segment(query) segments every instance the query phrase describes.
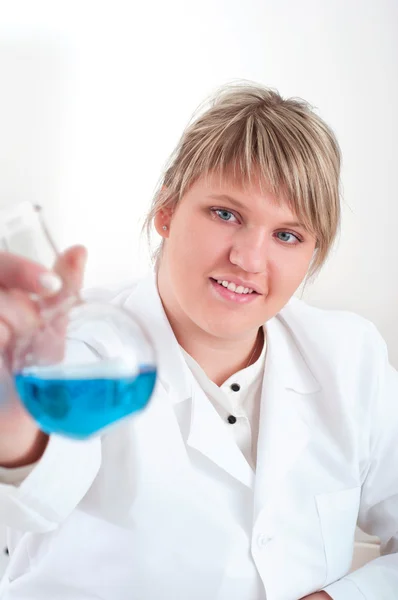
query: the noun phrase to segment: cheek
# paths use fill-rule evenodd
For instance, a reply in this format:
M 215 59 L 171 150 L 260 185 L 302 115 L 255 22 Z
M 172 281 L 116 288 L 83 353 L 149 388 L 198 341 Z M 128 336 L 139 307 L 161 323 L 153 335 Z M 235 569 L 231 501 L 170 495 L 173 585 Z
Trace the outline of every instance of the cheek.
M 211 226 L 201 226 L 197 223 L 192 226 L 187 222 L 183 228 L 179 223 L 178 233 L 170 239 L 171 257 L 174 264 L 179 264 L 179 270 L 188 271 L 191 278 L 196 274 L 191 267 L 195 266 L 203 271 L 207 271 L 213 269 L 215 264 L 220 263 L 220 257 L 228 254 L 227 250 L 227 246 Z
M 177 230 L 171 231 L 171 235 L 167 243 L 167 259 L 170 282 L 180 302 L 189 299 L 189 302 L 198 292 L 197 275 L 203 271 L 203 257 L 200 251 L 200 239 L 195 231 L 188 227 L 184 227 Z
M 278 255 L 278 260 L 274 261 L 274 266 L 272 276 L 274 289 L 279 291 L 281 293 L 293 294 L 305 277 L 310 266 L 313 253 L 308 251 L 295 252 L 293 248 L 292 251 L 287 251 L 282 255 Z

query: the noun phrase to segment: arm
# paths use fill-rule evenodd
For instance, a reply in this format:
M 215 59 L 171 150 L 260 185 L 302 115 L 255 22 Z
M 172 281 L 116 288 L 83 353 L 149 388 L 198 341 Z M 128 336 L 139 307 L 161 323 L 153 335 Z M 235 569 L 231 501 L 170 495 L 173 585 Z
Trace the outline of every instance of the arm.
M 333 600 L 394 600 L 398 599 L 398 372 L 389 364 L 386 346 L 379 334 L 373 333 L 369 353 L 373 354 L 377 381 L 372 408 L 372 428 L 369 441 L 369 458 L 366 475 L 363 482 L 358 524 L 367 533 L 379 537 L 381 544 L 381 556 L 324 589 Z
M 22 532 L 28 531 L 41 532 L 53 529 L 74 509 L 91 485 L 99 469 L 101 461 L 101 443 L 99 438 L 81 442 L 54 436 L 48 437 L 40 432 L 32 418 L 26 413 L 11 387 L 11 378 L 6 379 L 4 368 L 2 374 L 0 365 L 0 385 L 0 400 L 5 397 L 7 401 L 0 409 L 0 522 L 7 527 Z M 0 301 L 0 326 L 6 324 L 6 335 L 0 339 L 0 350 L 6 351 L 15 329 L 32 317 L 31 304 L 22 294 L 25 287 L 30 293 L 32 282 L 37 282 L 43 270 L 40 266 L 10 255 L 1 255 L 0 287 L 13 289 L 18 286 L 20 302 L 18 312 L 14 297 L 6 300 Z M 82 280 L 85 254 L 78 246 L 66 252 L 55 266 L 55 270 L 71 285 L 79 287 Z

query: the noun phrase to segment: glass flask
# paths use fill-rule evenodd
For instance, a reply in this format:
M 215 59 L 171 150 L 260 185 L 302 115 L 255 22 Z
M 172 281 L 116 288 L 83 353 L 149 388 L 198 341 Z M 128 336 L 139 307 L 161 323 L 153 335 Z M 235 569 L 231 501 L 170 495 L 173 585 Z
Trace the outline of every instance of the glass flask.
M 20 400 L 43 432 L 79 439 L 89 438 L 122 419 L 140 411 L 148 404 L 155 385 L 156 373 L 154 350 L 147 335 L 131 313 L 122 307 L 111 303 L 84 301 L 77 292 L 65 285 L 56 296 L 49 299 L 36 296 L 32 297 L 37 304 L 42 318 L 42 326 L 35 334 L 15 340 L 11 354 L 3 359 Z M 43 218 L 41 208 L 26 201 L 0 207 L 0 250 L 17 254 L 51 268 L 59 255 L 57 248 Z M 8 400 L 0 397 L 0 404 Z

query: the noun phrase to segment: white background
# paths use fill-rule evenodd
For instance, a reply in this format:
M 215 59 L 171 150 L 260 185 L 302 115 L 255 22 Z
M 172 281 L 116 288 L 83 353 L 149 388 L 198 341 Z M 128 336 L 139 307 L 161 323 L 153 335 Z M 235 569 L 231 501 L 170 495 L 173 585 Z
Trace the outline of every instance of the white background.
M 0 2 L 0 197 L 30 198 L 43 204 L 61 247 L 73 242 L 84 242 L 90 250 L 87 285 L 117 282 L 147 270 L 145 239 L 140 243 L 140 227 L 164 162 L 197 105 L 219 85 L 238 78 L 252 79 L 276 88 L 284 95 L 300 96 L 311 102 L 336 131 L 343 151 L 343 227 L 336 253 L 314 285 L 306 289 L 305 298 L 320 306 L 354 310 L 373 320 L 387 339 L 393 363 L 398 366 L 398 326 L 396 322 L 398 291 L 396 226 L 398 222 L 397 180 L 398 98 L 398 3 L 394 0 L 335 0 L 326 3 L 315 0 L 176 0 L 144 2 L 94 1 L 13 0 Z
M 397 277 L 398 247 L 397 150 L 398 128 L 398 3 L 394 0 L 334 0 L 328 3 L 317 0 L 157 0 L 138 2 L 70 0 L 0 1 L 0 198 L 30 199 L 43 204 L 61 248 L 78 241 L 87 244 L 90 254 L 86 285 L 112 283 L 131 278 L 147 270 L 145 240 L 140 241 L 140 228 L 162 167 L 197 105 L 218 86 L 235 79 L 251 79 L 276 88 L 285 96 L 300 96 L 311 102 L 335 130 L 343 151 L 343 230 L 335 253 L 316 282 L 305 290 L 305 298 L 320 307 L 350 309 L 373 320 L 387 340 L 392 361 L 398 368 Z

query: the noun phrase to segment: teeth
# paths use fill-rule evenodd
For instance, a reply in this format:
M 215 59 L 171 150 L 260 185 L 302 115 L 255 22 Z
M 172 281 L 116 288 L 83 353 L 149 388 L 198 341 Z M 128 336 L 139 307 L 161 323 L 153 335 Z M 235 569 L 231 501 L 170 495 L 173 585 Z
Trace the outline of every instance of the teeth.
M 234 292 L 240 294 L 249 294 L 253 293 L 253 289 L 244 287 L 242 285 L 236 286 L 233 282 L 229 282 L 226 280 L 217 280 L 217 283 Z

